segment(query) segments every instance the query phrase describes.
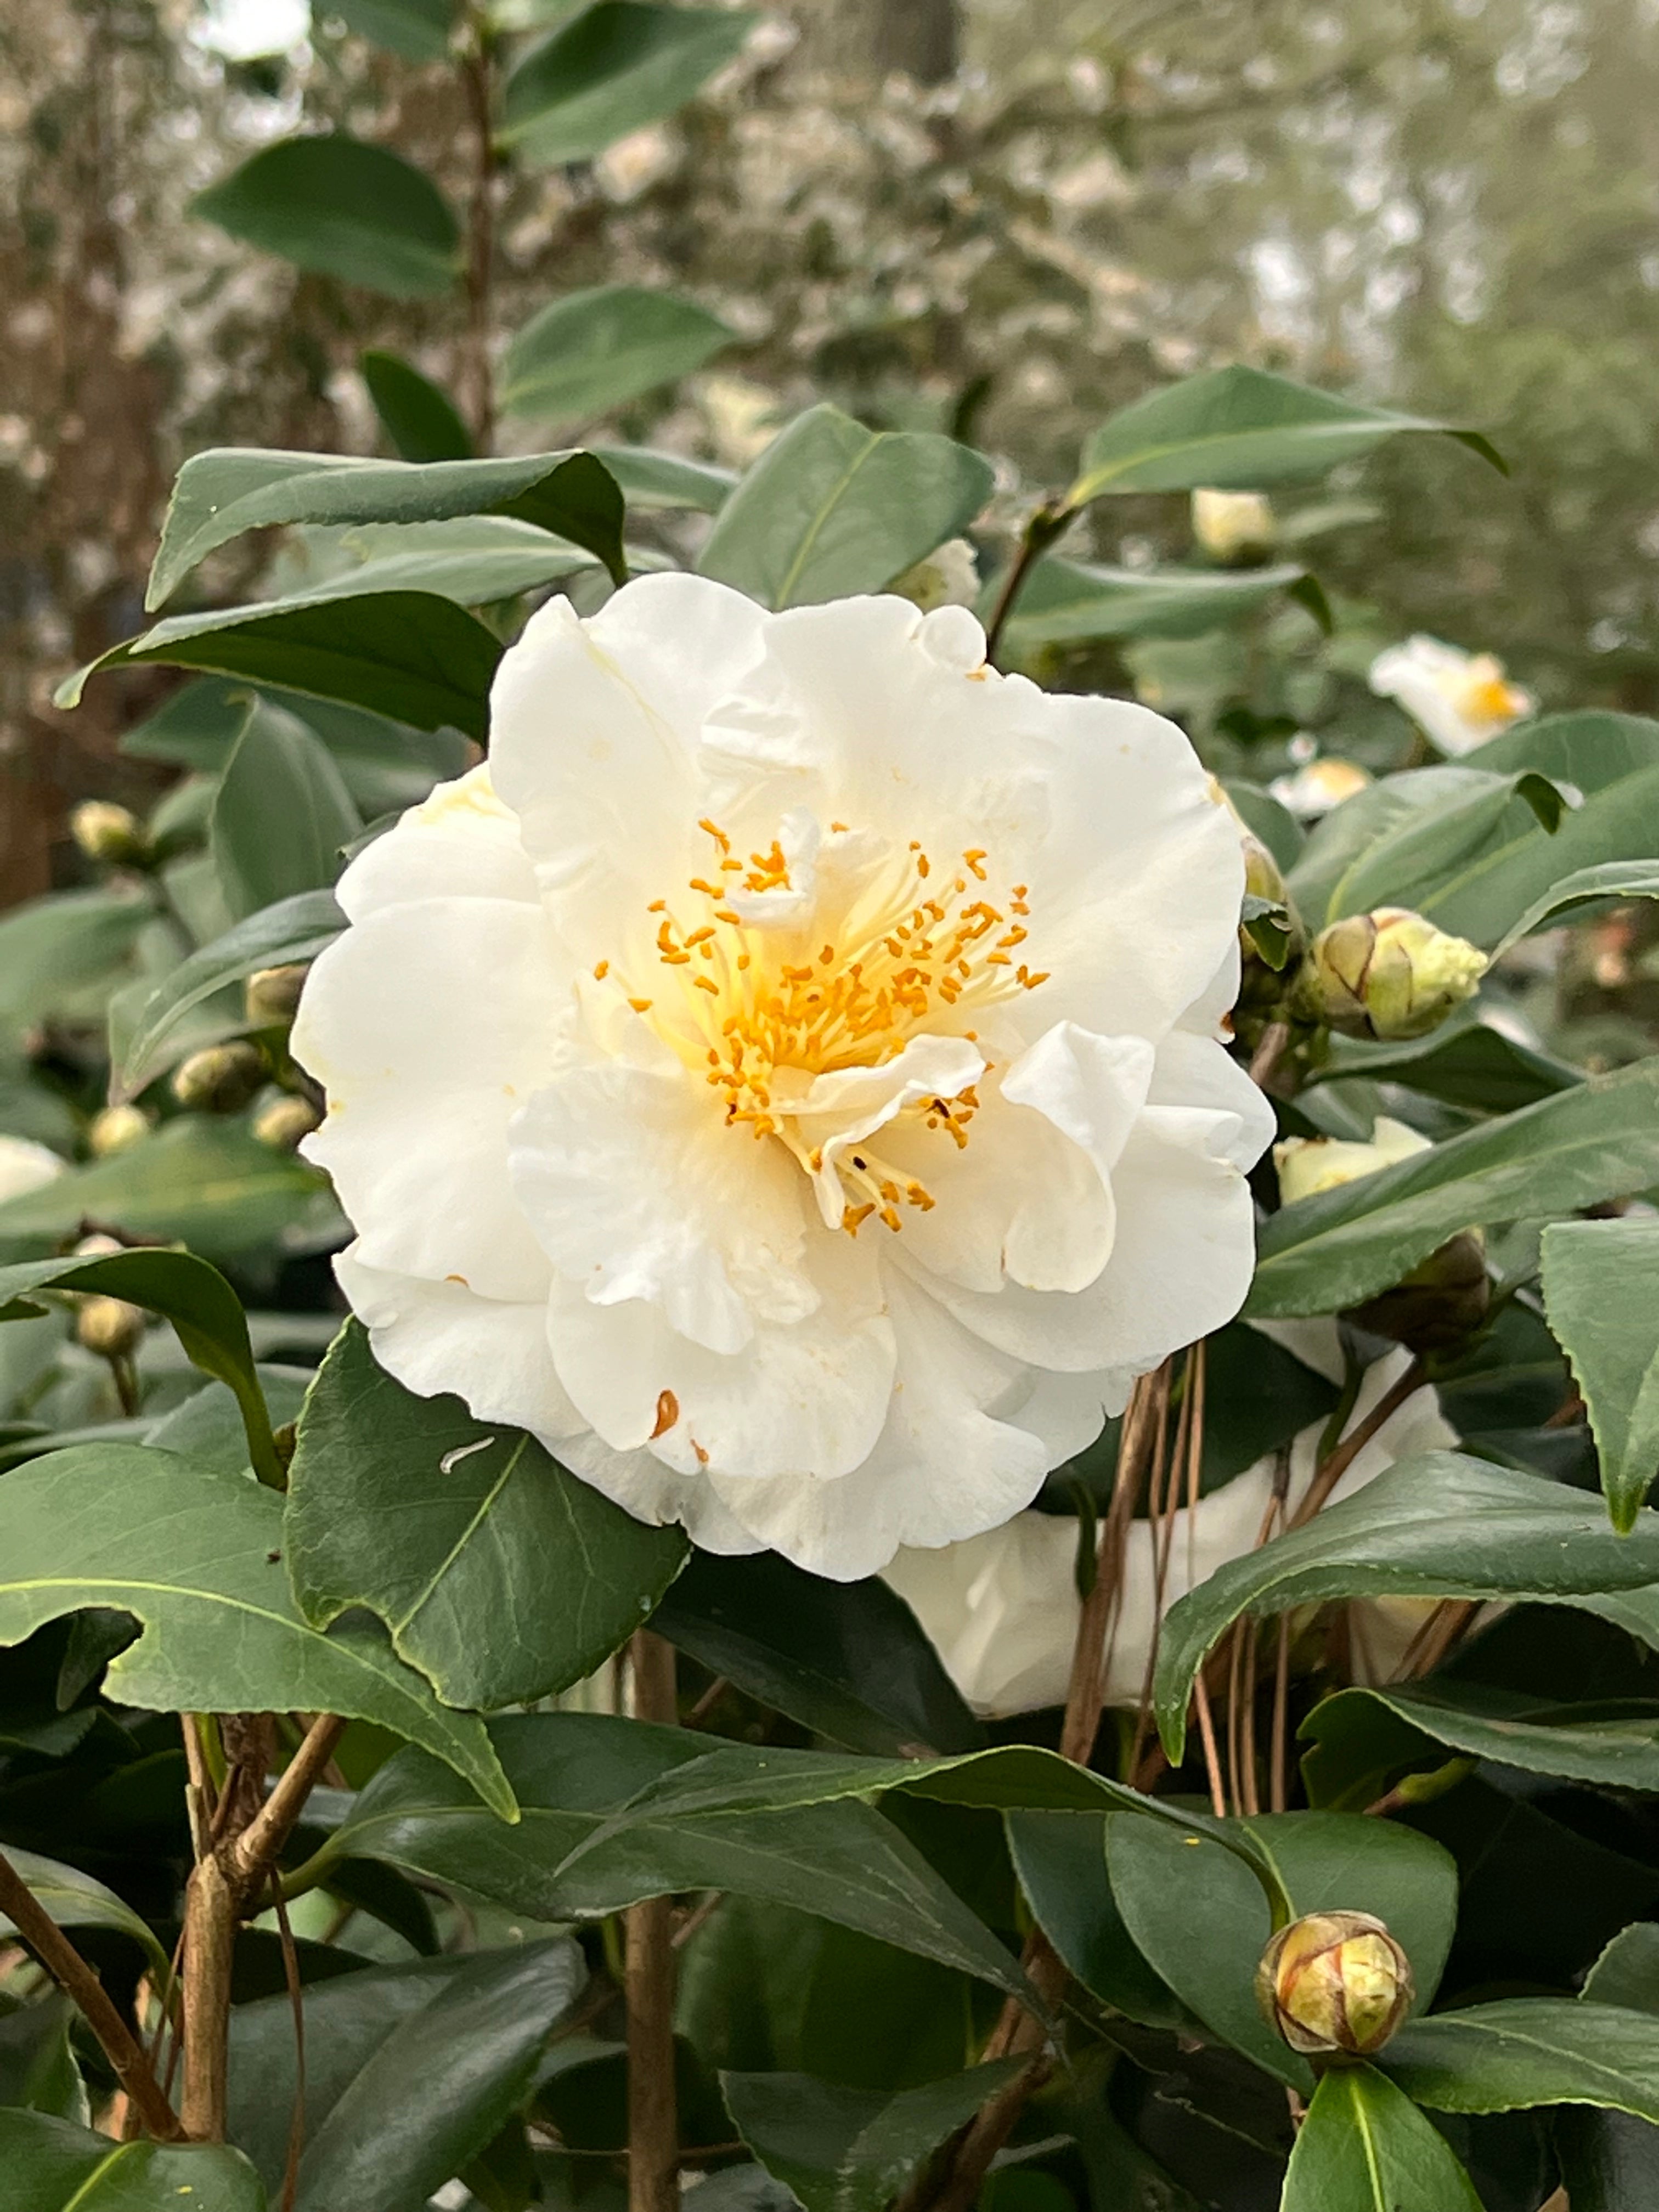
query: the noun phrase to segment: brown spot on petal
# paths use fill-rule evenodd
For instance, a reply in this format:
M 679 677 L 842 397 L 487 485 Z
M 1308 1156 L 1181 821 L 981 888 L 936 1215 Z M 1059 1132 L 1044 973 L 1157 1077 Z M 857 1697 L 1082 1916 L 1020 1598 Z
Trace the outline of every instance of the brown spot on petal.
M 677 1398 L 672 1390 L 665 1389 L 660 1392 L 657 1403 L 656 1423 L 651 1433 L 651 1440 L 655 1440 L 662 1436 L 676 1424 L 679 1417 L 679 1410 Z
M 455 1283 L 465 1287 L 470 1287 L 467 1279 L 463 1274 L 453 1273 L 446 1275 L 444 1279 L 448 1282 Z
M 693 1451 L 700 1465 L 705 1466 L 708 1463 L 709 1456 L 708 1451 L 695 1440 L 691 1439 Z

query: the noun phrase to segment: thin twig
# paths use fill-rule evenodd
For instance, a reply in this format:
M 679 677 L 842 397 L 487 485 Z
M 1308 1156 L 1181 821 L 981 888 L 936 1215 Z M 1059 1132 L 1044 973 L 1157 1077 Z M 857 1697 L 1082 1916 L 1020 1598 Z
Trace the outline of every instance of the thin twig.
M 1036 562 L 1067 528 L 1075 512 L 1057 501 L 1050 501 L 1039 507 L 1028 520 L 1018 554 L 1006 573 L 987 627 L 987 659 L 994 661 L 1006 623 Z
M 278 2212 L 293 2212 L 298 2187 L 300 2160 L 304 2148 L 307 2081 L 304 2003 L 296 1949 L 287 1908 L 274 1868 L 269 1876 L 277 1922 L 283 1961 L 294 2022 L 295 2084 Z
M 1249 1073 L 1252 1080 L 1265 1092 L 1290 1041 L 1291 1033 L 1288 1024 L 1282 1021 L 1273 1021 L 1264 1030 L 1250 1060 Z
M 96 1973 L 38 1901 L 9 1860 L 0 1853 L 0 1908 L 40 1964 L 77 2006 L 151 2136 L 161 2141 L 177 2141 L 181 2134 L 180 2122 L 166 2097 L 135 2034 L 106 1992 Z
M 627 2014 L 629 2212 L 677 2212 L 679 2201 L 678 2124 L 673 2030 L 675 1976 L 672 1899 L 662 1895 L 629 1907 L 625 1916 L 625 1973 Z M 672 1723 L 677 1717 L 674 1647 L 649 1630 L 639 1630 L 629 1645 L 633 1713 L 640 1720 Z
M 1288 1705 L 1290 1631 L 1289 1615 L 1281 1614 L 1278 1622 L 1271 1754 L 1270 1807 L 1274 1813 L 1284 1813 L 1288 1808 L 1287 1768 L 1288 1765 Z
M 297 1822 L 309 1795 L 329 1763 L 347 1722 L 338 1716 L 321 1714 L 315 1720 L 264 1802 L 233 1845 L 233 1859 L 237 1872 L 246 1882 L 256 1883 L 276 1861 Z
M 1207 1689 L 1200 1674 L 1194 1682 L 1194 1702 L 1206 1764 L 1213 1813 L 1218 1820 L 1226 1817 L 1226 1801 Z
M 1307 1491 L 1288 1522 L 1291 1528 L 1303 1527 L 1318 1513 L 1358 1455 L 1389 1419 L 1424 1382 L 1426 1371 L 1422 1359 L 1416 1358 L 1364 1417 L 1318 1466 Z

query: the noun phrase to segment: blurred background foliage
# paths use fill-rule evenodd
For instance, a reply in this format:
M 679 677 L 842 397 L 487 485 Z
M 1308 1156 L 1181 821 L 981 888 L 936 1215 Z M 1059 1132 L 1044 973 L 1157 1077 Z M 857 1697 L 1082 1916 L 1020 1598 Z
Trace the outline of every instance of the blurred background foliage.
M 584 161 L 498 176 L 495 330 L 508 333 L 573 288 L 621 281 L 672 289 L 720 315 L 737 337 L 707 368 L 601 422 L 507 420 L 495 442 L 524 451 L 609 432 L 741 466 L 799 407 L 826 396 L 877 426 L 954 429 L 997 456 L 1008 495 L 1063 479 L 1084 434 L 1108 411 L 1171 376 L 1235 358 L 1489 430 L 1518 464 L 1509 484 L 1448 468 L 1423 441 L 1402 440 L 1317 515 L 1319 573 L 1338 603 L 1364 589 L 1352 652 L 1417 627 L 1500 653 L 1544 704 L 1659 704 L 1659 523 L 1647 464 L 1659 396 L 1659 4 L 1632 0 L 781 0 L 692 105 Z M 184 457 L 207 443 L 386 451 L 356 364 L 365 346 L 393 347 L 445 383 L 468 388 L 464 298 L 392 301 L 253 252 L 191 212 L 190 200 L 253 151 L 299 130 L 343 129 L 407 155 L 465 210 L 478 179 L 461 72 L 394 55 L 302 0 L 0 0 L 0 884 L 9 901 L 76 877 L 66 813 L 86 794 L 146 797 L 155 769 L 115 756 L 119 735 L 177 680 L 155 670 L 102 685 L 72 718 L 50 706 L 53 680 L 135 627 L 166 487 Z M 1132 565 L 1188 551 L 1176 502 L 1122 500 L 1099 505 L 1066 550 Z M 1179 651 L 1135 667 L 1143 691 L 1192 714 Z M 514 0 L 526 27 L 556 21 L 558 0 Z M 1122 684 L 1111 661 L 1073 678 Z

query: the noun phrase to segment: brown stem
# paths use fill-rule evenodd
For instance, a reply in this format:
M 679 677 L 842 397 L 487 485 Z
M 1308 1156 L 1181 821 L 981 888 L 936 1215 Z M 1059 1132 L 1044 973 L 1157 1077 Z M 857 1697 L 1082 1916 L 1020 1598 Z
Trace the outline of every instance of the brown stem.
M 1124 1543 L 1157 1431 L 1158 1401 L 1167 1389 L 1168 1370 L 1138 1381 L 1126 1412 L 1120 1439 L 1112 1500 L 1100 1532 L 1094 1583 L 1082 1607 L 1075 1638 L 1066 1704 L 1060 1741 L 1061 1756 L 1086 1765 L 1092 1753 L 1104 1702 L 1104 1653 L 1108 1626 L 1119 1599 Z
M 191 1874 L 185 1894 L 183 1972 L 184 2070 L 181 2115 L 185 2134 L 196 2142 L 218 2142 L 224 2141 L 228 2087 L 228 2055 L 231 1974 L 237 1917 L 237 1897 L 216 1850 L 199 1860 Z
M 1249 1073 L 1252 1080 L 1265 1091 L 1290 1041 L 1291 1033 L 1288 1024 L 1282 1021 L 1273 1021 L 1264 1030 L 1250 1060 Z
M 471 9 L 466 48 L 459 67 L 474 143 L 472 185 L 469 208 L 465 287 L 467 319 L 463 357 L 463 401 L 479 453 L 488 453 L 495 435 L 494 377 L 490 354 L 493 314 L 496 176 L 498 167 L 493 113 L 495 97 L 493 35 L 479 12 Z
M 308 1796 L 330 1762 L 347 1722 L 340 1717 L 325 1714 L 317 1717 L 268 1797 L 233 1845 L 235 1870 L 244 1881 L 254 1885 L 276 1859 L 299 1818 Z
M 1052 500 L 1039 507 L 1029 520 L 1018 550 L 1003 581 L 987 628 L 987 659 L 994 661 L 1005 626 L 1036 562 L 1068 527 L 1075 512 Z
M 300 2160 L 304 2148 L 307 2079 L 304 2004 L 297 1953 L 286 1904 L 273 1869 L 269 1880 L 278 1926 L 284 1973 L 293 2019 L 295 2061 L 295 2090 L 292 2106 L 278 2212 L 293 2212 L 298 2189 Z
M 11 1863 L 0 1853 L 0 1908 L 42 1966 L 76 2005 L 106 2056 L 127 2097 L 153 2137 L 163 2141 L 177 2141 L 181 2132 L 179 2120 L 168 2102 L 135 2034 L 103 1987 L 96 1973 L 37 1900 Z
M 1289 1522 L 1290 1528 L 1300 1528 L 1315 1517 L 1362 1449 L 1407 1399 L 1425 1382 L 1425 1369 L 1422 1359 L 1415 1359 L 1358 1424 L 1328 1455 L 1316 1469 L 1308 1490 Z
M 628 1909 L 624 1924 L 628 2068 L 629 2212 L 677 2212 L 679 2201 L 678 2125 L 673 2033 L 675 1982 L 672 1901 L 659 1896 Z M 639 1630 L 630 1643 L 633 1712 L 638 1719 L 672 1723 L 677 1717 L 674 1647 L 649 1630 Z

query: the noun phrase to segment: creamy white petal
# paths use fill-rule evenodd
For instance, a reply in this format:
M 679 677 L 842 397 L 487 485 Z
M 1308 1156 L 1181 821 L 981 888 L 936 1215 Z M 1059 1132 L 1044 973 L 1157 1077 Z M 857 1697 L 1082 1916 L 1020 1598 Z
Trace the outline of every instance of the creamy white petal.
M 350 921 L 358 922 L 380 908 L 438 897 L 477 897 L 536 902 L 538 889 L 520 840 L 517 817 L 495 794 L 487 764 L 455 781 L 438 785 L 422 803 L 405 811 L 394 829 L 376 838 L 348 866 L 337 887 L 337 898 Z

